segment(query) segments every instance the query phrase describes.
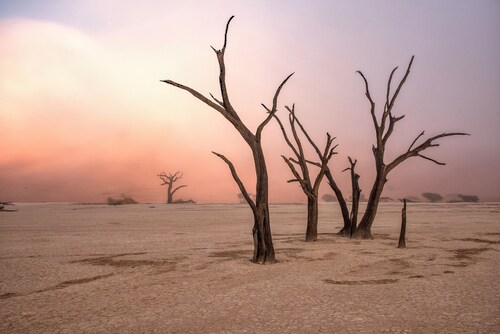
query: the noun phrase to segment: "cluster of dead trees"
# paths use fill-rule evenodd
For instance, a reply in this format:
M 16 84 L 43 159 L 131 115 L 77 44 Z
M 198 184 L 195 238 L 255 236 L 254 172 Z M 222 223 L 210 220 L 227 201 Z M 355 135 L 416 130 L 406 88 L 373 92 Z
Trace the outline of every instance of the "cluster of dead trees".
M 443 196 L 437 193 L 429 192 L 425 192 L 421 195 L 431 203 L 436 203 L 441 202 L 444 200 L 448 203 L 461 203 L 459 202 L 475 203 L 479 202 L 479 197 L 475 195 L 468 195 L 460 194 L 452 195 L 448 195 L 446 201 Z
M 368 81 L 361 71 L 357 72 L 362 80 L 375 132 L 375 143 L 372 148 L 375 161 L 376 176 L 369 194 L 366 209 L 358 225 L 358 209 L 361 192 L 358 181 L 360 177 L 356 172 L 357 160 L 349 157 L 349 163 L 345 171 L 350 171 L 352 200 L 351 209 L 347 204 L 346 198 L 338 186 L 329 167 L 329 162 L 336 153 L 337 145 L 333 144 L 334 138 L 327 132 L 324 146 L 320 147 L 314 142 L 297 115 L 294 105 L 285 107 L 288 114 L 288 127 L 283 123 L 278 115 L 278 100 L 281 91 L 293 74 L 288 75 L 276 88 L 271 104 L 261 104 L 267 114 L 255 131 L 251 131 L 243 122 L 229 97 L 226 80 L 225 56 L 229 26 L 234 16 L 226 24 L 222 49 L 212 48 L 216 55 L 219 66 L 219 74 L 220 98 L 211 94 L 209 98 L 192 88 L 171 80 L 161 81 L 190 93 L 196 98 L 221 114 L 239 133 L 251 150 L 256 174 L 255 197 L 252 197 L 241 180 L 232 162 L 221 153 L 212 152 L 226 163 L 241 193 L 253 212 L 254 222 L 252 233 L 254 242 L 253 261 L 257 263 L 271 263 L 275 261 L 275 255 L 271 233 L 268 194 L 268 175 L 262 143 L 262 134 L 265 127 L 274 119 L 281 129 L 285 141 L 292 152 L 291 156 L 282 156 L 294 177 L 287 182 L 299 184 L 307 199 L 308 214 L 306 233 L 306 241 L 313 241 L 317 239 L 318 211 L 318 192 L 320 184 L 325 177 L 336 196 L 342 215 L 344 224 L 339 234 L 356 238 L 371 238 L 371 228 L 375 219 L 379 202 L 389 173 L 409 158 L 419 157 L 440 165 L 445 164 L 423 154 L 425 150 L 439 145 L 435 141 L 447 137 L 468 134 L 459 132 L 445 133 L 425 138 L 423 131 L 409 144 L 408 149 L 391 161 L 386 161 L 385 154 L 386 147 L 397 123 L 403 119 L 405 115 L 395 116 L 394 109 L 397 99 L 410 73 L 414 58 L 412 57 L 401 80 L 393 87 L 392 83 L 397 67 L 393 69 L 388 79 L 385 101 L 381 112 L 377 112 L 376 106 L 371 94 Z M 310 145 L 315 153 L 315 157 L 306 157 L 304 145 Z M 170 187 L 173 182 L 166 178 L 166 183 Z

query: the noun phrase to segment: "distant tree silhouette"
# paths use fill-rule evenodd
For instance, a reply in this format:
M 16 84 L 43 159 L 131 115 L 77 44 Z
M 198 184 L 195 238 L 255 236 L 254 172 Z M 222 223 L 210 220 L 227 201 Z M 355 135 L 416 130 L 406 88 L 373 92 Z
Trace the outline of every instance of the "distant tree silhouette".
M 166 203 L 168 204 L 172 204 L 173 202 L 173 196 L 175 192 L 182 188 L 187 187 L 187 185 L 180 185 L 174 188 L 174 183 L 181 179 L 184 175 L 179 171 L 177 171 L 177 172 L 173 174 L 172 173 L 166 174 L 168 173 L 163 172 L 157 175 L 163 182 L 161 185 L 167 185 L 167 198 Z
M 433 203 L 439 202 L 443 200 L 443 198 L 440 194 L 436 193 L 428 192 L 424 192 L 423 194 L 422 192 L 422 196 L 428 200 Z
M 295 105 L 286 108 L 289 112 L 288 118 L 293 139 L 293 143 L 288 135 L 282 122 L 276 114 L 273 115 L 279 125 L 285 140 L 293 153 L 294 157 L 281 156 L 290 169 L 295 178 L 288 180 L 289 183 L 297 181 L 307 198 L 307 204 L 308 214 L 305 241 L 313 241 L 317 240 L 318 230 L 318 194 L 320 186 L 328 166 L 328 162 L 335 153 L 334 150 L 336 146 L 332 147 L 333 139 L 328 132 L 325 147 L 323 151 L 315 144 L 295 114 Z M 320 162 L 315 162 L 307 159 L 305 156 L 304 148 L 297 129 L 297 126 L 318 155 Z M 311 176 L 308 165 L 316 166 L 319 170 L 314 180 Z M 300 172 L 299 172 L 295 166 L 299 166 Z
M 174 201 L 173 204 L 195 204 L 196 202 L 190 199 L 188 200 L 178 199 Z
M 336 196 L 332 194 L 326 194 L 322 195 L 321 199 L 325 202 L 336 202 L 337 200 Z
M 473 203 L 479 202 L 479 197 L 475 195 L 465 195 L 459 194 L 458 197 L 460 197 L 463 201 L 464 202 L 475 202 Z
M 240 194 L 237 194 L 237 196 L 239 200 L 240 204 L 244 203 L 246 202 L 245 197 L 242 193 L 238 193 Z M 255 201 L 255 194 L 250 193 L 248 194 L 253 201 Z
M 115 205 L 113 206 L 121 205 L 134 204 L 138 204 L 138 202 L 132 198 L 123 194 L 122 193 L 122 198 L 119 198 L 115 199 L 111 197 L 108 197 L 107 200 L 107 204 L 110 205 Z
M 223 155 L 215 152 L 212 152 L 227 164 L 235 181 L 244 197 L 251 209 L 254 217 L 254 226 L 252 231 L 254 244 L 254 252 L 252 260 L 257 263 L 271 263 L 275 262 L 275 253 L 272 238 L 270 224 L 268 185 L 268 174 L 261 139 L 264 128 L 271 120 L 273 116 L 277 111 L 278 98 L 282 88 L 293 74 L 293 73 L 286 77 L 281 83 L 276 90 L 272 102 L 272 106 L 268 107 L 262 103 L 262 105 L 267 112 L 267 116 L 253 133 L 243 122 L 230 101 L 226 83 L 225 54 L 227 43 L 227 35 L 230 23 L 234 16 L 227 21 L 224 37 L 224 43 L 222 49 L 218 50 L 212 47 L 217 57 L 219 65 L 219 83 L 221 94 L 221 100 L 210 94 L 213 101 L 203 95 L 197 91 L 189 87 L 170 80 L 163 80 L 161 81 L 190 93 L 195 97 L 218 112 L 234 126 L 251 150 L 254 162 L 256 177 L 256 188 L 255 192 L 256 196 L 255 201 L 251 198 L 244 185 L 238 175 L 232 162 Z
M 393 69 L 388 79 L 386 95 L 386 99 L 380 119 L 377 118 L 376 112 L 375 103 L 371 95 L 367 79 L 361 71 L 357 71 L 363 80 L 365 85 L 365 94 L 369 103 L 371 116 L 375 130 L 376 143 L 372 148 L 375 161 L 376 175 L 368 200 L 367 206 L 364 214 L 357 228 L 354 236 L 358 238 L 371 238 L 371 228 L 375 218 L 382 192 L 387 181 L 388 174 L 403 162 L 412 157 L 419 157 L 441 165 L 445 164 L 420 153 L 427 149 L 439 146 L 435 141 L 445 137 L 467 135 L 469 134 L 460 132 L 444 133 L 427 138 L 421 144 L 417 144 L 420 138 L 425 135 L 423 131 L 414 139 L 407 150 L 388 163 L 385 160 L 385 153 L 387 142 L 393 133 L 396 123 L 403 119 L 405 115 L 399 116 L 394 116 L 393 109 L 400 92 L 409 75 L 414 60 L 414 56 L 412 56 L 404 75 L 393 94 L 391 96 L 391 85 L 394 74 L 398 67 Z
M 405 199 L 407 201 L 405 202 L 412 203 L 417 203 L 422 201 L 417 197 L 415 196 L 408 196 L 402 199 L 399 199 L 400 202 L 404 202 Z

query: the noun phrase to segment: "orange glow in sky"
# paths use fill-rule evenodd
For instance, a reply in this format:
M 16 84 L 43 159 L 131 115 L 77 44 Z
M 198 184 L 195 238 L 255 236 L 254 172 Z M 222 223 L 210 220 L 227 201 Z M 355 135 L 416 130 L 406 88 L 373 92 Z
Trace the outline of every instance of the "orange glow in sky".
M 156 174 L 181 170 L 188 187 L 179 191 L 176 197 L 203 202 L 236 202 L 239 191 L 224 163 L 212 155 L 211 150 L 222 153 L 232 160 L 250 192 L 254 178 L 253 163 L 249 149 L 231 125 L 220 115 L 185 92 L 159 82 L 167 78 L 190 86 L 205 94 L 219 95 L 217 60 L 210 46 L 221 48 L 225 23 L 232 14 L 236 16 L 230 27 L 226 61 L 229 91 L 234 107 L 252 130 L 267 116 L 260 103 L 270 105 L 275 88 L 291 71 L 296 73 L 283 89 L 279 102 L 279 115 L 286 119 L 284 106 L 295 103 L 297 114 L 318 144 L 323 145 L 327 131 L 337 138 L 338 152 L 330 164 L 345 192 L 350 193 L 350 178 L 341 172 L 347 165 L 347 155 L 358 159 L 361 187 L 367 197 L 373 178 L 373 158 L 371 152 L 374 136 L 363 84 L 354 71 L 362 70 L 368 79 L 378 106 L 383 105 L 387 77 L 394 66 L 399 66 L 398 79 L 403 73 L 412 54 L 416 57 L 412 72 L 395 108 L 395 115 L 407 115 L 397 126 L 388 150 L 389 157 L 402 153 L 422 130 L 431 135 L 452 131 L 469 132 L 471 136 L 444 139 L 427 154 L 448 164 L 441 167 L 421 159 L 410 160 L 393 172 L 383 195 L 388 197 L 418 196 L 423 192 L 474 194 L 485 200 L 499 200 L 500 130 L 500 4 L 496 1 L 420 1 L 416 3 L 393 1 L 316 1 L 311 3 L 291 1 L 210 1 L 151 1 L 147 7 L 140 1 L 54 1 L 1 2 L 0 7 L 0 201 L 72 201 L 101 202 L 109 196 L 129 195 L 142 202 L 160 202 L 165 200 L 165 190 Z M 285 183 L 292 176 L 279 155 L 291 154 L 274 122 L 263 133 L 270 175 L 270 195 L 273 202 L 304 202 L 304 195 L 296 184 Z M 325 181 L 320 194 L 332 193 Z

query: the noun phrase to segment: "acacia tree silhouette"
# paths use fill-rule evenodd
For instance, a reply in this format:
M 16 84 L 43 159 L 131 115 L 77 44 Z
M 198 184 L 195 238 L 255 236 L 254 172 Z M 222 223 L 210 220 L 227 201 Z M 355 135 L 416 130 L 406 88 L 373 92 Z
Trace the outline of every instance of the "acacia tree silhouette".
M 160 185 L 167 185 L 167 204 L 172 204 L 173 202 L 173 196 L 175 192 L 182 188 L 187 187 L 187 185 L 181 185 L 174 188 L 173 187 L 174 183 L 176 182 L 183 177 L 183 172 L 182 174 L 179 170 L 177 172 L 173 174 L 171 173 L 167 174 L 163 172 L 157 175 L 164 182 Z
M 230 101 L 226 83 L 225 54 L 227 43 L 227 36 L 230 23 L 235 16 L 231 16 L 226 25 L 223 47 L 219 50 L 212 48 L 216 55 L 219 65 L 219 85 L 222 98 L 221 100 L 210 94 L 213 100 L 209 99 L 197 91 L 189 87 L 170 80 L 161 80 L 163 82 L 191 93 L 196 98 L 217 111 L 233 125 L 250 148 L 254 162 L 256 177 L 255 193 L 256 195 L 255 200 L 252 199 L 238 175 L 234 166 L 231 161 L 221 154 L 216 152 L 212 152 L 227 164 L 235 181 L 244 197 L 251 209 L 254 217 L 254 224 L 252 232 L 254 244 L 254 252 L 252 261 L 256 263 L 271 263 L 275 262 L 275 253 L 272 240 L 270 222 L 268 187 L 268 174 L 263 150 L 261 140 L 263 130 L 277 111 L 278 98 L 282 88 L 293 74 L 288 75 L 276 89 L 270 108 L 263 104 L 262 105 L 269 115 L 259 125 L 254 133 L 243 123 Z
M 295 114 L 295 104 L 291 108 L 286 105 L 286 109 L 290 112 L 288 118 L 292 135 L 293 142 L 289 137 L 282 122 L 276 114 L 274 116 L 279 125 L 285 140 L 292 151 L 295 157 L 287 157 L 283 155 L 281 156 L 290 169 L 295 178 L 288 180 L 289 183 L 294 182 L 298 182 L 305 195 L 307 196 L 307 204 L 308 212 L 305 241 L 313 241 L 317 240 L 318 232 L 318 196 L 319 188 L 328 167 L 328 163 L 333 155 L 337 153 L 333 151 L 337 147 L 332 145 L 334 139 L 327 132 L 327 138 L 324 150 L 319 149 Z M 315 150 L 319 158 L 319 162 L 308 160 L 305 156 L 305 151 L 297 129 L 297 125 L 309 143 Z M 308 165 L 316 166 L 319 170 L 315 178 L 312 178 Z M 295 168 L 296 164 L 299 168 L 300 172 Z
M 387 181 L 388 174 L 403 162 L 412 157 L 419 157 L 441 165 L 445 164 L 422 154 L 421 152 L 430 148 L 439 146 L 435 141 L 445 137 L 470 135 L 466 133 L 458 132 L 444 133 L 427 138 L 420 144 L 416 145 L 420 138 L 424 136 L 423 130 L 412 142 L 406 152 L 401 154 L 388 163 L 384 161 L 386 145 L 394 130 L 395 124 L 406 116 L 393 116 L 393 109 L 400 92 L 408 77 L 414 60 L 414 56 L 412 56 L 405 73 L 403 77 L 400 81 L 394 93 L 391 96 L 391 85 L 394 74 L 399 67 L 394 68 L 389 77 L 387 86 L 386 99 L 381 117 L 377 120 L 375 104 L 370 93 L 368 82 L 364 74 L 360 71 L 356 71 L 363 79 L 365 86 L 365 93 L 370 105 L 370 112 L 375 130 L 376 140 L 376 144 L 372 146 L 372 150 L 375 161 L 376 175 L 368 200 L 366 210 L 354 234 L 354 237 L 364 239 L 371 238 L 371 228 L 377 212 L 378 206 L 382 192 Z

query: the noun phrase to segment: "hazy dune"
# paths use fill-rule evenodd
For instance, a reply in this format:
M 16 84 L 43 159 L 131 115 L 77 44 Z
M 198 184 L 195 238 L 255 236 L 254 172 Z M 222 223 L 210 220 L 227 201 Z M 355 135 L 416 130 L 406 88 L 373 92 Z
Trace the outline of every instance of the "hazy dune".
M 5 333 L 427 333 L 500 333 L 500 224 L 500 204 L 435 204 L 411 203 L 408 208 L 407 249 L 397 249 L 401 203 L 382 203 L 373 231 L 377 239 L 358 241 L 339 238 L 333 234 L 342 226 L 337 204 L 320 204 L 320 241 L 304 243 L 306 209 L 304 205 L 273 205 L 271 218 L 278 263 L 271 265 L 252 265 L 251 212 L 245 205 L 180 205 L 148 204 L 121 206 L 46 203 L 17 205 L 18 212 L 0 212 L 0 332 Z

